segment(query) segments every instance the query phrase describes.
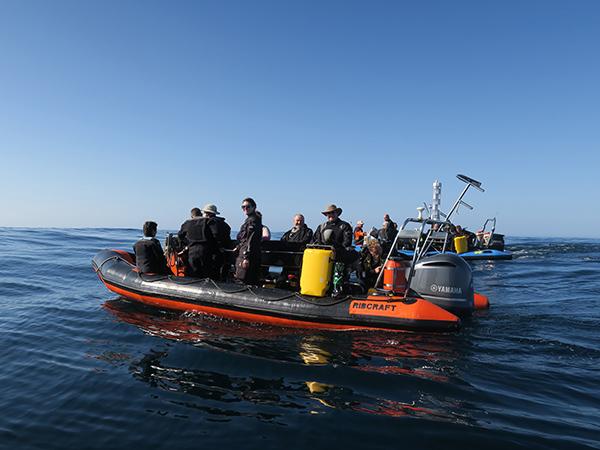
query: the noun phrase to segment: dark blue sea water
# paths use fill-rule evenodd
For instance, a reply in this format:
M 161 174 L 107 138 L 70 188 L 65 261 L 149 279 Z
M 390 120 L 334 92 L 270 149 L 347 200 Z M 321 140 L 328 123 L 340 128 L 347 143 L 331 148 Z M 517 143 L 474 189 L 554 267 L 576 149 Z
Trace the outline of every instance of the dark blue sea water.
M 493 308 L 472 318 L 459 333 L 443 334 L 367 332 L 321 332 L 286 329 L 143 309 L 118 298 L 104 288 L 89 265 L 94 253 L 103 248 L 129 248 L 138 237 L 138 230 L 116 229 L 0 229 L 0 447 L 52 449 L 77 448 L 324 448 L 418 448 L 565 449 L 600 448 L 600 240 L 508 238 L 508 243 L 516 258 L 511 261 L 473 263 L 476 289 L 490 296 Z

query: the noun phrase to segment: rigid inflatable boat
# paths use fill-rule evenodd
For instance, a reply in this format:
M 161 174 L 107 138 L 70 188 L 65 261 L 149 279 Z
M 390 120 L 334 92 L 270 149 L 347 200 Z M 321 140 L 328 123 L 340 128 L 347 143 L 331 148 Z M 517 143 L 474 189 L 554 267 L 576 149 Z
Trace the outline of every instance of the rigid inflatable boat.
M 427 286 L 423 296 L 411 291 L 411 295 L 401 295 L 390 291 L 361 295 L 346 295 L 341 298 L 315 297 L 280 288 L 248 286 L 234 283 L 169 275 L 155 275 L 141 274 L 137 271 L 133 254 L 120 250 L 103 250 L 93 258 L 92 265 L 100 279 L 109 290 L 129 300 L 164 309 L 203 313 L 237 320 L 268 323 L 273 325 L 334 330 L 372 330 L 376 329 L 393 330 L 418 330 L 441 331 L 458 329 L 460 322 L 459 313 L 468 313 L 477 308 L 488 307 L 487 297 L 473 293 L 470 272 L 462 279 L 467 286 L 446 285 L 450 281 L 444 277 L 439 278 L 438 284 L 433 283 L 436 262 L 420 261 L 425 264 L 416 274 L 422 274 L 424 282 Z M 451 312 L 447 308 L 453 304 L 458 307 Z M 439 255 L 446 258 L 451 255 Z
M 464 175 L 459 174 L 456 178 L 467 184 L 463 191 L 455 202 L 449 213 L 445 214 L 439 210 L 441 199 L 441 183 L 436 180 L 433 184 L 433 198 L 430 206 L 424 203 L 425 207 L 417 207 L 418 217 L 406 219 L 394 239 L 392 246 L 398 253 L 406 257 L 412 258 L 415 253 L 415 247 L 423 237 L 424 230 L 422 225 L 432 225 L 426 235 L 427 245 L 421 246 L 420 251 L 420 256 L 430 256 L 442 253 L 449 253 L 456 254 L 466 260 L 507 260 L 512 259 L 512 253 L 505 250 L 504 235 L 495 233 L 496 223 L 496 218 L 487 219 L 480 230 L 474 233 L 452 237 L 449 231 L 455 227 L 450 218 L 457 211 L 459 206 L 464 206 L 470 209 L 474 208 L 461 200 L 468 189 L 472 187 L 484 192 L 480 182 Z M 407 228 L 410 223 L 415 223 L 420 226 L 416 229 Z M 429 213 L 429 217 L 425 219 L 422 214 L 426 209 Z M 491 224 L 490 231 L 486 228 Z
M 167 259 L 171 273 L 167 275 L 141 274 L 136 267 L 134 254 L 121 250 L 103 250 L 93 258 L 92 265 L 100 279 L 109 290 L 130 300 L 165 309 L 203 313 L 237 320 L 266 323 L 283 326 L 337 330 L 422 330 L 441 331 L 458 329 L 461 316 L 469 315 L 475 310 L 490 307 L 487 298 L 474 292 L 471 266 L 458 256 L 449 252 L 428 256 L 434 237 L 425 227 L 449 225 L 449 220 L 409 219 L 420 223 L 420 230 L 415 230 L 415 249 L 410 259 L 396 253 L 399 232 L 384 261 L 374 288 L 368 289 L 358 280 L 351 280 L 352 263 L 347 263 L 343 273 L 339 271 L 333 246 L 314 246 L 278 241 L 266 241 L 261 244 L 261 280 L 259 286 L 249 286 L 235 283 L 188 277 L 183 273 L 177 259 L 181 249 L 173 236 L 169 235 L 165 244 Z M 461 175 L 469 185 L 477 182 Z

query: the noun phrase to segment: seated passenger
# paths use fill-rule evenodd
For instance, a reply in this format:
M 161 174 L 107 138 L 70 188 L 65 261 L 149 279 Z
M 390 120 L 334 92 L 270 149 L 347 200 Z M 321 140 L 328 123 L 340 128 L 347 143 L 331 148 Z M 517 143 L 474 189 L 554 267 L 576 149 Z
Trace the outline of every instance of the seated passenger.
M 157 231 L 157 223 L 150 221 L 146 221 L 143 226 L 143 231 L 144 237 L 134 244 L 133 248 L 136 256 L 136 265 L 140 273 L 157 274 L 167 274 L 169 271 L 167 267 L 167 262 L 163 250 L 159 241 L 155 238 Z
M 361 275 L 367 287 L 374 287 L 378 277 L 383 267 L 384 258 L 383 257 L 383 249 L 377 240 L 371 239 L 361 251 Z
M 305 224 L 305 220 L 303 214 L 296 214 L 293 219 L 293 227 L 289 230 L 282 236 L 281 241 L 290 242 L 294 242 L 306 244 L 312 241 L 313 235 L 313 231 Z
M 364 239 L 366 235 L 365 231 L 363 229 L 364 222 L 360 220 L 358 220 L 353 232 L 354 242 L 355 245 L 362 246 L 364 242 Z
M 263 225 L 262 228 L 262 241 L 270 241 L 271 239 L 271 233 L 269 228 L 265 225 Z
M 467 237 L 468 249 L 470 250 L 474 250 L 477 239 L 477 236 L 473 233 L 469 231 L 465 228 L 463 228 L 459 225 L 457 225 L 454 231 L 455 233 L 453 237 L 462 236 L 463 236 Z
M 395 228 L 394 222 L 390 221 L 384 221 L 381 228 L 378 232 L 377 238 L 386 254 L 390 251 L 395 238 L 398 232 L 397 228 Z

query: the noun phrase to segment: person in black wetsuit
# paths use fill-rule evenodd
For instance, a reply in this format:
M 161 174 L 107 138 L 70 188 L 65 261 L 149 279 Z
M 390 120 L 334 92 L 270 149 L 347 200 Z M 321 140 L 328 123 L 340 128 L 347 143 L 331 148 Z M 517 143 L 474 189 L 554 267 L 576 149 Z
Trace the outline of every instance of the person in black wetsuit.
M 208 219 L 201 216 L 201 210 L 195 207 L 191 211 L 192 218 L 182 224 L 178 236 L 182 242 L 186 245 L 187 253 L 187 259 L 186 276 L 202 278 L 210 276 L 213 264 L 212 261 L 213 250 L 216 246 L 215 239 L 208 225 Z
M 313 232 L 305 223 L 305 217 L 301 214 L 296 214 L 293 219 L 293 227 L 289 230 L 281 237 L 281 241 L 303 243 L 301 244 L 306 244 L 312 241 L 313 236 Z
M 344 281 L 348 279 L 352 266 L 359 258 L 359 254 L 354 249 L 352 244 L 353 236 L 353 230 L 351 225 L 339 218 L 343 210 L 332 203 L 321 213 L 327 217 L 327 222 L 319 225 L 314 234 L 313 239 L 313 244 L 326 245 L 334 246 L 335 254 L 335 261 L 333 279 L 333 287 L 332 296 L 336 297 L 342 294 L 342 286 Z
M 237 236 L 238 244 L 236 248 L 235 279 L 247 284 L 258 284 L 260 273 L 262 230 L 262 216 L 256 212 L 256 202 L 251 198 L 247 198 L 242 201 L 242 209 L 247 217 L 245 221 L 241 226 Z
M 225 249 L 231 249 L 231 229 L 223 217 L 216 217 L 219 213 L 215 204 L 206 204 L 201 211 L 203 216 L 206 220 L 208 229 L 214 239 L 210 248 L 210 252 L 211 264 L 209 268 L 209 277 L 216 280 L 221 280 L 225 278 L 228 271 L 225 265 L 226 260 L 225 253 Z
M 144 237 L 133 245 L 133 247 L 136 258 L 136 265 L 140 273 L 161 274 L 168 274 L 167 262 L 163 250 L 159 241 L 155 238 L 157 231 L 157 223 L 150 221 L 146 221 L 143 226 L 143 231 Z
M 353 237 L 353 230 L 350 224 L 340 219 L 342 209 L 333 204 L 328 206 L 322 213 L 327 217 L 327 222 L 318 226 L 314 233 L 312 243 L 322 245 L 329 245 L 333 246 L 336 252 L 336 259 L 345 262 L 350 251 L 353 251 L 352 243 Z

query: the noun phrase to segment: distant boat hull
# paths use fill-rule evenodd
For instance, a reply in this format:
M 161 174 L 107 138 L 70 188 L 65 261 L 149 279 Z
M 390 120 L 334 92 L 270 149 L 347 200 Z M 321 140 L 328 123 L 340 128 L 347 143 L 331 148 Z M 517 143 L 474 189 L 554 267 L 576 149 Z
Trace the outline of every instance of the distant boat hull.
M 458 254 L 461 257 L 466 260 L 512 260 L 512 252 L 493 249 L 484 249 L 482 250 L 476 250 Z M 401 250 L 398 252 L 408 257 L 412 257 L 414 253 L 412 250 Z M 427 253 L 430 255 L 439 254 L 440 252 L 435 251 Z M 453 252 L 446 252 L 451 253 L 456 254 Z

